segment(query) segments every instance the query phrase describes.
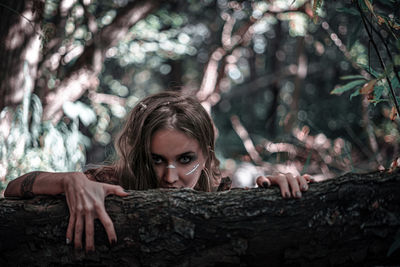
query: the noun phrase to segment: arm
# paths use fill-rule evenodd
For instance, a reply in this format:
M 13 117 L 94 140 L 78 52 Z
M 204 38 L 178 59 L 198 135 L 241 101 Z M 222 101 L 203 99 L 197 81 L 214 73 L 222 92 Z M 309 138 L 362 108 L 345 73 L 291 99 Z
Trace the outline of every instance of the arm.
M 70 215 L 66 236 L 66 243 L 68 244 L 74 241 L 75 248 L 82 249 L 82 239 L 83 229 L 85 229 L 86 251 L 94 251 L 94 221 L 97 217 L 104 226 L 111 244 L 117 241 L 115 230 L 113 224 L 104 207 L 104 200 L 107 195 L 114 194 L 122 197 L 129 195 L 119 186 L 102 183 L 89 180 L 86 175 L 80 172 L 53 173 L 45 172 L 31 172 L 20 177 L 9 183 L 5 192 L 5 197 L 32 197 L 40 194 L 55 195 L 65 193 Z
M 40 194 L 55 195 L 63 193 L 63 178 L 68 173 L 54 173 L 35 171 L 26 174 L 12 181 L 8 184 L 4 194 L 5 197 L 15 197 L 30 198 Z

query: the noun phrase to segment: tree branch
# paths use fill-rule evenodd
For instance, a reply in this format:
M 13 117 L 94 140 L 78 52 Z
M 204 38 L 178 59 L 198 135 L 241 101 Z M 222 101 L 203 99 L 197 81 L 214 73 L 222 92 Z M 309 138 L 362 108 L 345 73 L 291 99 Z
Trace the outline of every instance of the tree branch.
M 95 41 L 90 45 L 86 47 L 84 51 L 79 57 L 70 72 L 63 80 L 56 90 L 47 96 L 43 114 L 43 120 L 48 120 L 54 117 L 62 108 L 63 101 L 75 101 L 81 97 L 85 91 L 91 88 L 96 88 L 97 84 L 97 77 L 101 70 L 105 55 L 106 50 L 118 43 L 126 34 L 130 28 L 154 10 L 162 0 L 153 0 L 149 1 L 141 0 L 139 1 L 133 1 L 117 11 L 117 16 L 113 22 L 96 33 L 93 37 Z
M 300 200 L 286 200 L 281 198 L 276 187 L 271 189 L 232 190 L 227 192 L 211 193 L 200 192 L 187 189 L 179 190 L 164 190 L 132 191 L 132 195 L 124 198 L 107 197 L 106 208 L 114 223 L 119 242 L 112 249 L 108 245 L 107 236 L 99 221 L 95 222 L 96 251 L 89 255 L 74 251 L 73 247 L 65 245 L 65 234 L 68 221 L 68 210 L 64 197 L 37 197 L 27 201 L 4 199 L 0 200 L 0 265 L 5 266 L 19 266 L 39 263 L 44 266 L 163 266 L 286 266 L 290 265 L 313 266 L 352 266 L 397 265 L 400 261 L 400 250 L 395 251 L 390 257 L 386 256 L 395 239 L 395 234 L 400 226 L 400 172 L 378 172 L 366 174 L 350 174 L 312 185 Z
M 256 149 L 247 131 L 241 123 L 238 117 L 239 116 L 232 116 L 231 118 L 231 122 L 233 127 L 235 131 L 241 139 L 245 148 L 253 162 L 257 164 L 257 165 L 261 165 L 262 163 L 262 159 Z

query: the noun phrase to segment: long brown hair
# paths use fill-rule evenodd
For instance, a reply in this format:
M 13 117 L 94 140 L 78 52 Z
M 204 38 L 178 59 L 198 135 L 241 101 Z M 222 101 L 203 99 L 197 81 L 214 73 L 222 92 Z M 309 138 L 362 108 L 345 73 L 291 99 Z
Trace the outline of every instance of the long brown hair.
M 158 187 L 159 182 L 153 167 L 150 145 L 151 139 L 154 133 L 160 129 L 170 128 L 178 130 L 197 140 L 206 159 L 205 167 L 201 173 L 199 180 L 194 189 L 205 191 L 210 191 L 220 177 L 219 162 L 214 153 L 215 141 L 214 126 L 212 120 L 209 115 L 199 102 L 194 97 L 173 91 L 165 91 L 160 93 L 149 96 L 144 99 L 135 106 L 127 117 L 124 127 L 117 138 L 114 144 L 117 154 L 117 159 L 113 166 L 116 175 L 119 179 L 120 185 L 127 189 L 140 190 L 144 190 Z

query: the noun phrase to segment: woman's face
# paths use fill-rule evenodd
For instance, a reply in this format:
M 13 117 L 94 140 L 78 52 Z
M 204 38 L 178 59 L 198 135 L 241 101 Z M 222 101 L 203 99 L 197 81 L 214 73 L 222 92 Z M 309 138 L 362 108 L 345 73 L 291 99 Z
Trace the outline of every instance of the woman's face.
M 160 187 L 165 188 L 194 188 L 198 181 L 205 164 L 205 159 L 198 141 L 182 132 L 174 129 L 160 129 L 154 133 L 151 139 L 151 152 L 153 161 L 153 165 L 158 178 Z

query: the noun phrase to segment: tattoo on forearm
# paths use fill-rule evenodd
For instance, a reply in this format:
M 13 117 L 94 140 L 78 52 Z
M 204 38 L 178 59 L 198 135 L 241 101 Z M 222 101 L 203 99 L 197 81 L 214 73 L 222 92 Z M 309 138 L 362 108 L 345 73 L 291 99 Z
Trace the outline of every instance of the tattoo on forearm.
M 39 171 L 34 171 L 36 172 L 29 173 L 24 179 L 21 184 L 20 190 L 22 198 L 32 198 L 35 196 L 33 192 L 33 186 L 34 182 L 37 177 L 41 172 Z

